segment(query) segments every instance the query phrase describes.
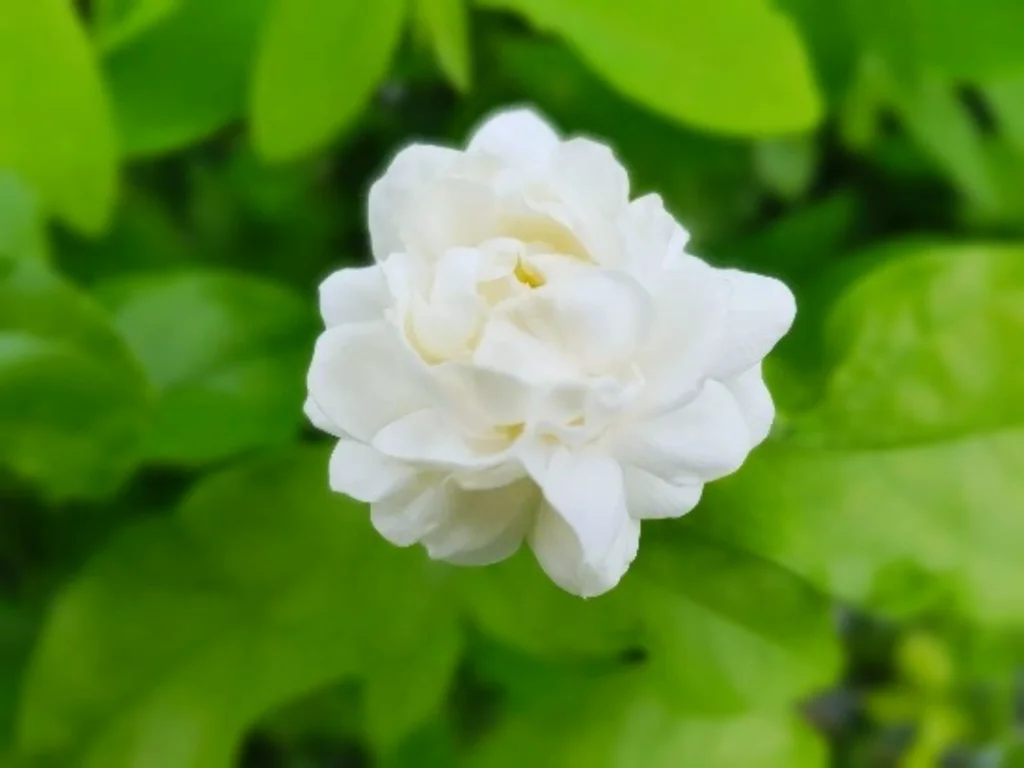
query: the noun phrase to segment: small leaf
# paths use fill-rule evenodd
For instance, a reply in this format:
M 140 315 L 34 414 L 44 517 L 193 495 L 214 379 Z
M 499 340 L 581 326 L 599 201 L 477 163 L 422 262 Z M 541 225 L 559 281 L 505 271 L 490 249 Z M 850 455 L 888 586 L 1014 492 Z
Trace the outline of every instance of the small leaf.
M 244 110 L 245 96 L 259 32 L 270 0 L 180 0 L 181 6 L 160 23 L 141 32 L 109 55 L 103 65 L 125 154 L 135 157 L 164 153 L 203 139 L 238 118 Z
M 60 764 L 96 768 L 130 768 L 141 765 L 180 768 L 227 768 L 235 763 L 239 740 L 253 722 L 285 703 L 343 679 L 358 679 L 381 665 L 399 665 L 392 674 L 411 676 L 399 653 L 415 640 L 432 643 L 432 633 L 453 631 L 433 565 L 417 552 L 390 547 L 371 530 L 363 507 L 330 492 L 325 479 L 327 451 L 302 448 L 258 459 L 209 477 L 194 490 L 177 515 L 133 526 L 111 541 L 57 600 L 28 670 L 19 726 L 20 747 L 29 755 L 50 755 Z
M 46 496 L 56 498 L 105 496 L 121 482 L 137 463 L 141 439 L 148 422 L 150 392 L 136 363 L 100 308 L 34 260 L 0 263 L 0 461 L 20 476 L 39 485 Z
M 466 0 L 416 0 L 418 13 L 423 25 L 429 36 L 442 69 L 450 81 L 461 91 L 469 91 L 471 79 L 471 63 L 468 10 L 466 6 Z
M 179 7 L 181 0 L 99 0 L 94 5 L 94 32 L 97 43 L 102 50 L 109 52 L 125 44 L 134 38 L 162 21 Z
M 75 15 L 74 5 L 66 0 L 0 0 L 0 131 L 0 169 L 14 170 L 39 193 L 47 209 L 70 225 L 87 234 L 98 234 L 108 224 L 115 201 L 117 167 L 114 132 L 104 89 L 86 36 Z
M 268 159 L 279 160 L 291 159 L 324 146 L 357 115 L 384 74 L 399 40 L 404 12 L 404 0 L 384 0 L 371 4 L 357 0 L 276 0 L 267 25 L 256 66 L 251 106 L 255 147 Z
M 822 105 L 802 43 L 791 22 L 766 0 L 721 0 L 712 3 L 699 0 L 633 0 L 627 3 L 619 0 L 486 0 L 486 5 L 520 11 L 539 27 L 562 35 L 596 71 L 614 87 L 654 111 L 696 127 L 742 135 L 775 135 L 804 131 L 815 126 L 822 118 Z
M 44 224 L 41 218 L 36 197 L 13 173 L 0 171 L 0 259 L 27 259 L 39 261 L 48 261 L 48 252 Z
M 110 279 L 96 288 L 98 297 L 109 307 L 122 334 L 141 362 L 159 395 L 155 421 L 144 453 L 150 461 L 190 465 L 216 461 L 250 448 L 289 441 L 304 422 L 305 375 L 317 323 L 307 303 L 284 287 L 242 274 L 207 271 L 180 271 Z
M 818 163 L 818 148 L 812 137 L 800 136 L 765 140 L 758 142 L 754 148 L 755 167 L 762 182 L 770 191 L 789 201 L 797 200 L 805 195 L 814 181 Z

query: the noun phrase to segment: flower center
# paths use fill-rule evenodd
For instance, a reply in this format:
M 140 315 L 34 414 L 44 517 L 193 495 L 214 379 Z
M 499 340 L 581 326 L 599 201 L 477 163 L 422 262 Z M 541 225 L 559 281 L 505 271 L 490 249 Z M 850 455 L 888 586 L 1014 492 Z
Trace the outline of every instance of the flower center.
M 513 273 L 516 279 L 521 283 L 531 288 L 537 288 L 543 286 L 546 282 L 545 277 L 531 265 L 520 257 L 517 260 Z

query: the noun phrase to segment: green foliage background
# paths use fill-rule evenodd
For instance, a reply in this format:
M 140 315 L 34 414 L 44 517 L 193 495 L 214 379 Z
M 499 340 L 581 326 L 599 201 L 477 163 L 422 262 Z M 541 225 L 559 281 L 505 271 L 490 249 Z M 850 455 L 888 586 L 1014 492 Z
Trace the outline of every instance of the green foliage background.
M 610 768 L 777 768 L 1022 765 L 1019 680 L 1024 640 L 1024 2 L 994 0 L 327 0 L 0 0 L 0 764 L 8 768 L 312 768 L 316 766 Z M 543 578 L 527 553 L 489 569 L 456 570 L 380 542 L 359 505 L 326 492 L 327 442 L 303 423 L 304 369 L 317 331 L 315 286 L 332 269 L 365 261 L 364 193 L 393 153 L 411 139 L 458 144 L 487 111 L 518 102 L 538 105 L 563 129 L 608 139 L 632 172 L 635 192 L 658 191 L 694 236 L 694 253 L 786 279 L 799 295 L 798 326 L 766 366 L 781 411 L 772 437 L 737 475 L 715 484 L 686 519 L 646 525 L 640 558 L 618 590 L 588 602 L 561 593 Z

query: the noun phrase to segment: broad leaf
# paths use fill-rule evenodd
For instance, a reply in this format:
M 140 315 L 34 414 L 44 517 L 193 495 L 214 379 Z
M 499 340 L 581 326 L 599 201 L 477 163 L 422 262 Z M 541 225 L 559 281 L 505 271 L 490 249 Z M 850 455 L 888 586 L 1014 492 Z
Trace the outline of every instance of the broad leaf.
M 118 48 L 163 20 L 178 8 L 181 0 L 99 0 L 95 3 L 94 16 L 94 33 L 97 43 L 101 49 L 108 51 Z
M 255 720 L 284 703 L 340 679 L 364 675 L 378 666 L 398 665 L 394 675 L 413 674 L 402 666 L 403 651 L 416 640 L 433 643 L 433 633 L 452 631 L 435 567 L 418 553 L 391 548 L 372 532 L 362 506 L 330 493 L 326 483 L 327 452 L 319 449 L 297 449 L 244 464 L 207 479 L 192 493 L 176 516 L 136 525 L 112 541 L 58 599 L 29 669 L 19 727 L 20 745 L 27 754 L 49 755 L 82 768 L 126 768 L 143 764 L 179 768 L 226 768 L 233 764 L 240 737 Z
M 181 7 L 110 54 L 104 62 L 104 71 L 111 94 L 124 151 L 129 156 L 146 156 L 170 151 L 202 139 L 226 125 L 242 114 L 258 36 L 270 0 L 181 0 Z
M 255 146 L 266 158 L 277 160 L 290 159 L 323 147 L 357 115 L 384 74 L 399 40 L 404 12 L 405 0 L 380 0 L 372 4 L 357 0 L 276 0 L 267 25 L 256 67 L 251 106 Z
M 793 701 L 832 685 L 840 670 L 841 654 L 832 616 L 832 603 L 790 572 L 742 552 L 729 550 L 692 536 L 679 535 L 663 540 L 649 540 L 636 568 L 644 577 L 632 598 L 644 606 L 649 638 L 648 647 L 652 670 L 665 698 L 683 711 L 713 715 L 738 715 L 749 711 L 786 710 Z
M 812 128 L 821 118 L 821 103 L 804 48 L 791 22 L 769 0 L 722 0 L 712 3 L 695 0 L 636 0 L 626 3 L 615 0 L 486 0 L 487 5 L 519 11 L 541 28 L 562 35 L 599 74 L 621 92 L 660 113 L 693 126 L 740 135 L 788 134 Z
M 36 261 L 0 261 L 0 462 L 20 476 L 39 485 L 45 495 L 55 498 L 105 495 L 114 489 L 138 462 L 139 445 L 149 417 L 149 390 L 135 361 L 99 307 Z
M 755 714 L 729 719 L 690 718 L 677 713 L 651 693 L 649 675 L 619 675 L 563 688 L 521 710 L 511 712 L 496 730 L 481 743 L 469 764 L 475 768 L 502 768 L 525 765 L 541 768 L 672 768 L 697 765 L 701 768 L 824 768 L 827 764 L 826 750 L 810 729 L 789 713 Z
M 114 134 L 106 97 L 89 44 L 75 14 L 74 5 L 66 0 L 0 0 L 0 131 L 0 170 L 14 170 L 38 191 L 47 209 L 75 228 L 92 235 L 105 228 L 113 208 L 116 186 L 116 156 Z
M 116 324 L 145 369 L 159 396 L 155 422 L 146 445 L 146 458 L 158 462 L 196 464 L 218 460 L 247 449 L 290 440 L 304 421 L 305 374 L 317 323 L 308 304 L 286 288 L 241 274 L 207 271 L 177 271 L 110 279 L 97 287 L 97 294 L 114 315 Z
M 736 476 L 711 486 L 704 504 L 682 524 L 770 558 L 849 600 L 866 601 L 886 590 L 886 583 L 918 571 L 944 578 L 960 603 L 959 608 L 989 621 L 1024 622 L 1024 596 L 1016 586 L 1024 576 L 1017 546 L 1024 536 L 1024 519 L 1016 512 L 1024 490 L 1024 370 L 1016 361 L 1024 325 L 1024 246 L 946 245 L 910 241 L 865 256 L 868 263 L 881 263 L 853 283 L 833 307 L 823 332 L 829 371 L 817 406 L 788 420 L 785 438 L 760 448 Z

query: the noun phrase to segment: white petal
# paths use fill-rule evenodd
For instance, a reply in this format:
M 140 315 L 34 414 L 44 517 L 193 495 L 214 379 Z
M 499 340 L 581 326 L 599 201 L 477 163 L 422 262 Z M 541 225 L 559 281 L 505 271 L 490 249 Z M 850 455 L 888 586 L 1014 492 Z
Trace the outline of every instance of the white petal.
M 667 211 L 661 197 L 656 194 L 649 194 L 631 201 L 621 224 L 626 245 L 626 268 L 648 286 L 656 289 L 658 279 L 662 276 L 666 267 L 679 266 L 684 257 L 684 250 L 690 236 Z
M 627 504 L 631 516 L 637 520 L 650 519 L 677 518 L 692 510 L 700 500 L 704 484 L 698 481 L 676 484 L 672 484 L 657 476 L 636 467 L 625 467 L 623 471 Z
M 623 213 L 628 203 L 629 191 L 628 174 L 609 147 L 589 139 L 575 138 L 558 145 L 551 158 L 551 174 L 555 184 L 568 198 L 573 207 L 607 219 Z
M 469 143 L 468 151 L 493 155 L 512 165 L 530 165 L 543 163 L 559 144 L 558 134 L 540 115 L 529 109 L 522 108 L 500 112 L 488 118 L 474 133 Z
M 371 522 L 379 533 L 390 542 L 398 546 L 408 546 L 421 540 L 439 525 L 448 513 L 447 497 L 443 487 L 443 477 L 425 474 L 416 477 L 394 492 L 371 505 Z
M 362 502 L 376 502 L 398 491 L 416 476 L 416 472 L 407 465 L 386 456 L 368 445 L 349 439 L 341 439 L 332 453 L 330 461 L 330 483 L 332 490 L 342 493 Z
M 788 287 L 780 281 L 772 278 L 736 270 L 720 270 L 730 286 L 729 312 L 724 337 L 709 374 L 721 379 L 739 374 L 760 362 L 791 327 L 796 313 L 795 299 Z
M 450 415 L 434 408 L 427 408 L 397 419 L 383 428 L 373 440 L 374 448 L 395 459 L 440 468 L 450 469 L 487 467 L 501 462 L 504 456 L 494 453 L 483 453 L 465 437 Z
M 723 382 L 736 399 L 740 411 L 750 431 L 752 447 L 761 443 L 769 434 L 775 413 L 774 403 L 762 375 L 762 366 L 759 364 L 739 375 Z
M 430 145 L 414 144 L 403 150 L 396 156 L 383 175 L 371 188 L 369 195 L 368 214 L 372 249 L 375 258 L 379 261 L 387 259 L 391 254 L 404 251 L 400 228 L 411 203 L 423 194 L 424 189 L 448 173 L 461 154 L 454 150 Z
M 640 522 L 627 516 L 622 517 L 620 526 L 615 532 L 610 545 L 600 558 L 596 559 L 582 546 L 576 533 L 563 517 L 546 504 L 542 504 L 534 527 L 529 536 L 530 545 L 539 564 L 556 584 L 570 593 L 585 597 L 597 596 L 613 588 L 619 581 L 635 557 L 639 546 Z
M 449 508 L 447 516 L 423 541 L 430 557 L 462 565 L 484 565 L 500 561 L 510 556 L 516 551 L 532 524 L 540 501 L 540 492 L 531 480 L 521 480 L 500 488 L 484 491 L 466 491 L 451 483 L 446 486 Z
M 654 319 L 651 325 L 651 332 L 637 362 L 646 379 L 644 398 L 647 407 L 652 409 L 671 408 L 694 397 L 708 375 L 712 360 L 721 348 L 728 309 L 729 285 L 717 271 L 695 257 L 685 256 L 675 270 L 662 271 L 653 290 Z
M 325 416 L 340 430 L 363 442 L 369 442 L 384 426 L 429 404 L 429 397 L 422 377 L 393 327 L 383 322 L 371 324 L 355 324 L 339 326 L 326 331 L 318 339 L 308 377 L 309 392 Z
M 320 286 L 320 304 L 322 316 L 328 328 L 338 325 L 361 322 L 371 322 L 383 320 L 390 298 L 381 270 L 377 265 L 367 267 L 342 269 L 335 272 L 326 278 Z
M 616 446 L 616 456 L 624 466 L 634 466 L 674 484 L 685 484 L 695 481 L 709 481 L 728 474 L 738 469 L 751 449 L 750 433 L 733 396 L 725 386 L 715 381 L 708 381 L 695 399 L 681 408 L 632 425 Z
M 480 180 L 453 175 L 439 180 L 424 188 L 404 207 L 399 223 L 401 240 L 405 250 L 425 259 L 439 259 L 448 249 L 462 247 L 475 247 L 499 232 L 500 212 L 493 187 Z
M 337 437 L 341 437 L 345 434 L 327 416 L 323 411 L 311 397 L 307 396 L 304 406 L 304 413 L 312 424 L 320 430 Z
M 619 373 L 623 366 L 633 361 L 648 332 L 652 318 L 650 297 L 646 290 L 625 272 L 595 269 L 580 274 L 575 279 L 548 284 L 511 303 L 508 315 L 511 321 L 534 337 L 580 361 L 583 370 L 590 374 Z
M 574 453 L 560 447 L 551 457 L 544 476 L 537 478 L 547 503 L 568 525 L 583 552 L 582 558 L 588 563 L 601 564 L 609 553 L 628 513 L 626 508 L 621 467 L 611 459 Z
M 581 374 L 574 359 L 569 357 L 562 350 L 521 329 L 507 320 L 496 316 L 486 325 L 473 358 L 473 362 L 481 366 L 519 377 L 531 383 L 552 383 L 562 380 L 575 378 Z

